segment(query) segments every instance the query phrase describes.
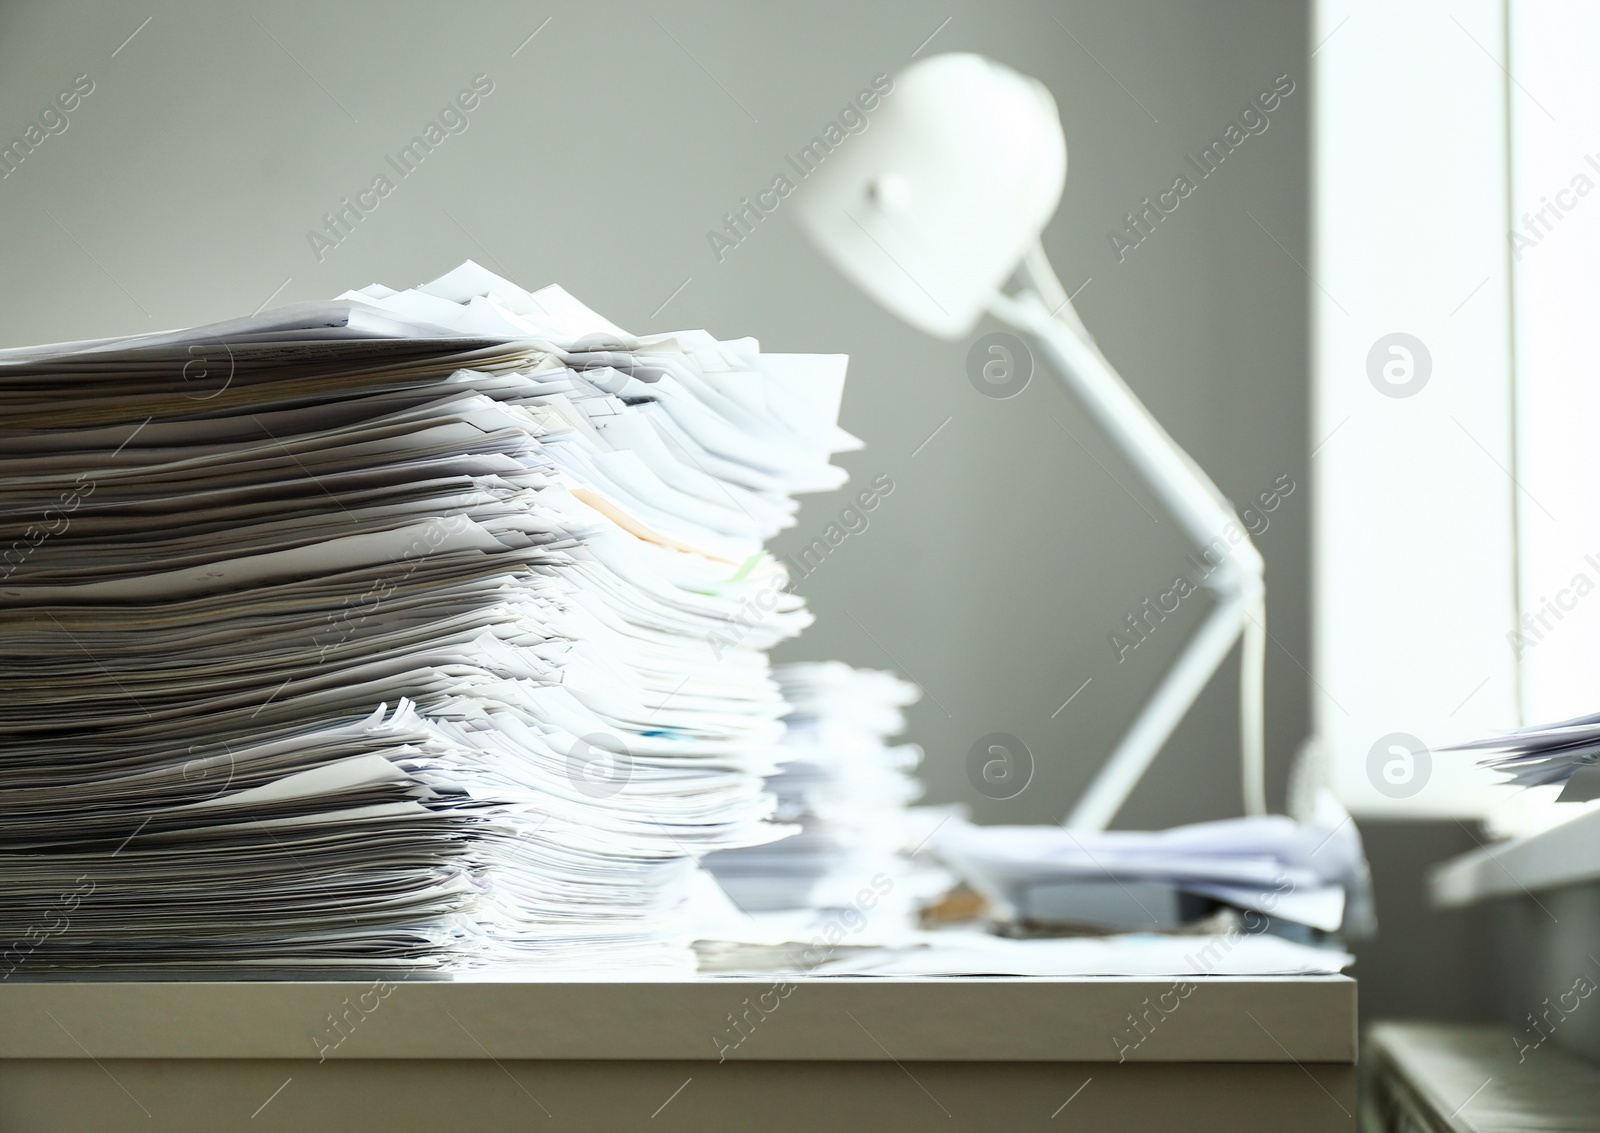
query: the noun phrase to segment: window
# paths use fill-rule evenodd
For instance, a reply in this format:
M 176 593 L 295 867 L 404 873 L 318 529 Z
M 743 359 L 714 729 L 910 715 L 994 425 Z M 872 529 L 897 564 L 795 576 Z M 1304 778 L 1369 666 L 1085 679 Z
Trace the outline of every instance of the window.
M 1327 0 L 1319 5 L 1313 62 L 1315 87 L 1314 428 L 1316 654 L 1312 665 L 1318 750 L 1334 787 L 1355 812 L 1483 816 L 1507 832 L 1543 827 L 1581 811 L 1553 804 L 1556 788 L 1514 793 L 1446 744 L 1600 710 L 1600 383 L 1596 379 L 1600 289 L 1600 84 L 1591 46 L 1600 40 L 1600 6 L 1545 0 L 1484 0 L 1395 6 Z
M 1526 723 L 1550 722 L 1600 710 L 1600 388 L 1600 333 L 1600 92 L 1593 46 L 1600 41 L 1600 7 L 1587 3 L 1511 0 L 1509 72 L 1516 78 L 1509 95 L 1511 138 L 1511 230 L 1518 467 L 1522 489 L 1516 502 L 1520 547 L 1519 623 L 1507 638 L 1520 658 L 1521 698 Z

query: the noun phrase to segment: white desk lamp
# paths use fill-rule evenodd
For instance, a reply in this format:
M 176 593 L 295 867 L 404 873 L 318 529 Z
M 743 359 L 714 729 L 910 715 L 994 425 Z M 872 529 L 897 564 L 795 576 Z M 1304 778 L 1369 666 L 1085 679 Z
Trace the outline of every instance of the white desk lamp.
M 1107 828 L 1182 717 L 1241 638 L 1241 748 L 1245 813 L 1265 814 L 1263 692 L 1265 641 L 1263 563 L 1231 506 L 1196 463 L 1174 442 L 1105 359 L 1082 324 L 1043 252 L 1039 235 L 1059 204 L 1066 173 L 1066 145 L 1054 100 L 1043 84 L 977 55 L 953 54 L 923 59 L 900 74 L 864 132 L 836 150 L 807 179 L 797 201 L 801 225 L 835 266 L 888 309 L 929 334 L 952 340 L 967 336 L 986 311 L 1032 337 L 1067 388 L 1112 439 L 1194 544 L 1211 549 L 1232 523 L 1240 539 L 1201 585 L 1217 603 L 1066 820 L 1067 828 L 1094 831 Z M 1015 275 L 1020 285 L 1013 295 L 1001 290 Z

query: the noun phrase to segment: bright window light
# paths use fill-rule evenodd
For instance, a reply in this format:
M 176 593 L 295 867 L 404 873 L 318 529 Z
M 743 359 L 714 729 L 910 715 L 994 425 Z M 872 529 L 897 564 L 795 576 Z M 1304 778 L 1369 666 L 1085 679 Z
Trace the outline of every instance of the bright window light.
M 1315 696 L 1317 746 L 1327 778 L 1355 813 L 1479 816 L 1508 834 L 1547 826 L 1588 809 L 1554 804 L 1555 788 L 1513 792 L 1448 744 L 1600 711 L 1600 384 L 1594 376 L 1600 287 L 1600 90 L 1591 46 L 1600 40 L 1600 6 L 1569 0 L 1465 0 L 1397 5 L 1370 0 L 1325 0 L 1317 6 L 1314 275 Z
M 1525 724 L 1547 722 L 1600 711 L 1600 453 L 1596 437 L 1600 427 L 1600 227 L 1600 74 L 1594 66 L 1594 44 L 1600 41 L 1600 7 L 1591 3 L 1513 0 L 1510 7 L 1511 141 L 1511 227 L 1518 465 L 1522 489 L 1516 501 L 1520 550 L 1519 623 L 1507 636 L 1508 647 L 1521 659 L 1521 695 Z

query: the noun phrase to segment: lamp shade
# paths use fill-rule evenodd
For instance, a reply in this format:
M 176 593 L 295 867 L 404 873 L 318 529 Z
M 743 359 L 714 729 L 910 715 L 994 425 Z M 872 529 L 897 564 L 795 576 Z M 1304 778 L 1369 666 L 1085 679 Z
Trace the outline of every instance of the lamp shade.
M 1054 100 L 1042 83 L 975 54 L 946 54 L 919 61 L 901 73 L 862 133 L 847 140 L 808 176 L 796 198 L 801 226 L 842 273 L 905 321 L 935 336 L 956 340 L 971 331 L 993 295 L 1014 270 L 1058 206 L 1066 175 L 1066 145 Z

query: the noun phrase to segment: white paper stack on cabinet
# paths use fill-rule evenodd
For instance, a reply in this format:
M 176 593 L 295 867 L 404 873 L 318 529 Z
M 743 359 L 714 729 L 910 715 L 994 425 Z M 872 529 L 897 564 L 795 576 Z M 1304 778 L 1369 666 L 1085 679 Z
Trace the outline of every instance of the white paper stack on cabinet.
M 761 545 L 793 520 L 795 493 L 836 488 L 845 477 L 828 459 L 854 442 L 835 425 L 844 358 L 770 354 L 698 331 L 633 338 L 554 287 L 531 294 L 469 263 L 415 292 L 373 289 L 191 331 L 0 352 L 0 927 L 13 969 L 440 969 L 511 963 L 548 969 L 690 966 L 684 897 L 699 856 L 781 837 L 762 778 L 774 772 L 785 706 L 764 651 L 811 620 Z
M 1443 749 L 1450 751 L 1472 751 L 1488 754 L 1479 764 L 1509 775 L 1505 785 L 1525 788 L 1563 785 L 1556 801 L 1565 803 L 1588 802 L 1600 797 L 1600 714 L 1592 714 L 1551 724 L 1526 727 L 1505 735 L 1470 742 Z

